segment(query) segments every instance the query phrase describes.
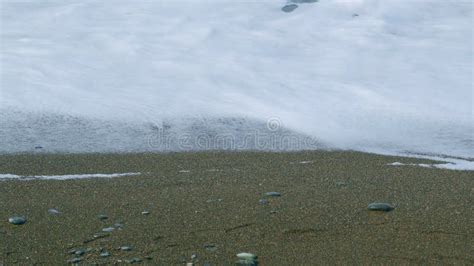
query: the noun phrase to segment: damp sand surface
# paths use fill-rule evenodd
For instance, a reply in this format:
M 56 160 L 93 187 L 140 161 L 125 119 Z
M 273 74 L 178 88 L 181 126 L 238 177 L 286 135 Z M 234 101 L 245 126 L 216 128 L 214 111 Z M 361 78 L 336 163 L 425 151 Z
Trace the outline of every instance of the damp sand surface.
M 218 265 L 232 264 L 237 260 L 236 253 L 247 252 L 257 255 L 260 265 L 346 264 L 357 263 L 412 264 L 427 263 L 474 264 L 474 175 L 472 171 L 457 171 L 411 166 L 387 165 L 394 162 L 409 164 L 434 163 L 427 160 L 338 151 L 315 151 L 294 153 L 220 152 L 154 154 L 92 154 L 70 155 L 61 154 L 11 155 L 0 156 L 0 173 L 31 176 L 109 173 L 142 173 L 134 176 L 62 180 L 0 180 L 0 265 L 62 265 L 73 259 L 84 264 L 136 263 L 166 265 L 177 265 L 187 263 Z M 391 204 L 395 209 L 388 212 L 367 210 L 368 205 L 375 202 Z M 28 220 L 24 225 L 12 225 L 7 220 L 14 216 L 22 216 Z

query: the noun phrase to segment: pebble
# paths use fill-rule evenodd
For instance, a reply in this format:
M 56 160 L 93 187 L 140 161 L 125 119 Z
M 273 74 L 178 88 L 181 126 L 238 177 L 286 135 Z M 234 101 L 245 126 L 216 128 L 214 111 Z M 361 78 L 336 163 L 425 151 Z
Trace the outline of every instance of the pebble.
M 124 225 L 120 223 L 116 223 L 113 225 L 116 229 L 117 228 L 121 229 L 123 226 Z
M 100 252 L 100 257 L 109 257 L 110 255 L 110 253 L 106 251 L 101 253 Z
M 375 211 L 381 211 L 388 212 L 394 210 L 394 207 L 391 205 L 387 203 L 370 203 L 368 206 L 368 210 Z
M 288 13 L 293 11 L 299 6 L 295 4 L 289 4 L 284 6 L 280 9 L 284 12 Z
M 260 199 L 259 202 L 259 204 L 264 205 L 266 205 L 270 202 L 266 199 Z
M 72 249 L 67 252 L 70 254 L 74 254 L 76 251 L 76 249 Z
M 204 248 L 208 251 L 213 252 L 217 250 L 217 246 L 212 244 L 208 244 L 204 245 Z
M 21 225 L 26 223 L 27 222 L 26 218 L 17 216 L 13 216 L 15 217 L 11 217 L 8 219 L 9 223 L 13 224 L 14 225 Z
M 108 216 L 103 214 L 99 214 L 101 215 L 98 215 L 98 219 L 101 220 L 107 220 L 108 218 Z
M 86 252 L 86 250 L 84 249 L 77 249 L 79 250 L 75 250 L 74 254 L 78 256 L 81 256 L 85 254 Z
M 258 265 L 257 256 L 251 253 L 244 252 L 242 253 L 237 254 L 238 261 L 235 263 L 238 265 Z
M 270 197 L 280 197 L 281 195 L 281 193 L 277 192 L 269 192 L 265 193 L 265 196 Z
M 80 258 L 74 258 L 69 260 L 68 259 L 67 263 L 72 264 L 77 264 L 83 260 Z
M 48 213 L 52 215 L 58 215 L 62 213 L 58 210 L 54 208 L 50 208 L 52 209 L 48 209 Z
M 132 249 L 132 247 L 128 246 L 122 246 L 121 245 L 120 250 L 125 251 L 131 251 Z
M 103 228 L 102 231 L 105 232 L 111 232 L 115 230 L 115 228 L 113 227 L 106 227 L 108 228 Z
M 125 260 L 125 262 L 130 264 L 139 263 L 142 261 L 140 258 L 133 258 L 129 260 Z
M 140 214 L 144 215 L 148 215 L 151 213 L 148 211 L 144 211 Z

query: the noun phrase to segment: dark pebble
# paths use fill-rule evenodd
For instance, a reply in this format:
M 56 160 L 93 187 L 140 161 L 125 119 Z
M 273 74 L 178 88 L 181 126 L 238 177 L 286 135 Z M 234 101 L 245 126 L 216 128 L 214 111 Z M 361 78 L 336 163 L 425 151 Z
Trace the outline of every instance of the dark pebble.
M 86 252 L 86 250 L 84 249 L 78 249 L 80 250 L 76 250 L 74 253 L 75 255 L 80 256 L 84 255 Z
M 212 244 L 208 244 L 203 247 L 208 251 L 213 252 L 217 250 L 217 246 Z
M 387 203 L 370 203 L 368 206 L 368 210 L 373 211 L 381 211 L 388 212 L 394 210 L 394 207 L 391 205 Z
M 277 192 L 269 192 L 265 193 L 265 196 L 270 197 L 280 197 L 281 195 L 281 193 Z
M 139 263 L 142 261 L 140 258 L 133 258 L 129 260 L 125 260 L 125 262 L 130 264 Z
M 80 258 L 75 258 L 68 260 L 67 263 L 72 264 L 77 264 L 81 262 L 83 260 Z
M 100 214 L 99 216 L 98 214 L 98 219 L 101 220 L 107 220 L 108 218 L 108 216 L 106 215 Z
M 26 223 L 27 222 L 26 218 L 17 216 L 13 217 L 11 217 L 8 219 L 9 223 L 13 224 L 14 225 L 21 225 Z

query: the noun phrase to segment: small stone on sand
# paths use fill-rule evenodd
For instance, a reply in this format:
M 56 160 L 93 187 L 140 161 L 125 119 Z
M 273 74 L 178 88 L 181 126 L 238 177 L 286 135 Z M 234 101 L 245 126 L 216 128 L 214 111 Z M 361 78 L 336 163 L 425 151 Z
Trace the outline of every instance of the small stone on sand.
M 48 213 L 52 215 L 58 215 L 62 213 L 58 210 L 54 208 L 50 208 L 52 209 L 48 209 Z
M 204 245 L 204 248 L 208 251 L 213 252 L 217 250 L 217 246 L 212 244 L 208 244 Z
M 277 192 L 269 192 L 265 193 L 265 196 L 270 197 L 280 197 L 281 195 L 281 193 Z
M 109 257 L 110 255 L 110 253 L 106 251 L 101 253 L 100 252 L 100 257 Z
M 244 252 L 242 253 L 237 254 L 238 260 L 236 263 L 238 265 L 258 265 L 257 258 L 257 256 L 251 253 Z
M 27 218 L 16 216 L 12 217 L 11 217 L 8 219 L 9 223 L 13 224 L 14 225 L 20 225 L 25 224 L 27 220 L 25 219 Z
M 121 245 L 120 250 L 125 251 L 131 251 L 132 249 L 132 247 L 128 246 L 122 246 Z
M 70 264 L 77 264 L 81 262 L 83 260 L 80 258 L 75 258 L 68 260 L 67 263 Z
M 125 262 L 130 264 L 139 263 L 142 261 L 140 258 L 133 258 L 129 260 L 125 260 Z
M 264 205 L 266 205 L 270 202 L 266 199 L 260 199 L 259 202 L 259 204 Z
M 101 220 L 107 220 L 108 218 L 108 216 L 103 214 L 99 214 L 101 215 L 98 215 L 98 219 Z
M 375 211 L 381 211 L 388 212 L 394 210 L 394 207 L 391 205 L 387 203 L 370 203 L 368 206 L 368 210 Z

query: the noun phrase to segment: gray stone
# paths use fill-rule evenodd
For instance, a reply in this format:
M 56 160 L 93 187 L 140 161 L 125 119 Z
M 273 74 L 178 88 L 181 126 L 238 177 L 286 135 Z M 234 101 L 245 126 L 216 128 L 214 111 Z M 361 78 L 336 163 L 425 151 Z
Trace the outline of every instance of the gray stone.
M 119 223 L 115 223 L 113 226 L 116 228 L 120 229 L 123 228 L 123 224 Z
M 54 208 L 50 208 L 52 209 L 48 209 L 48 213 L 52 215 L 58 215 L 62 213 L 58 210 Z
M 105 232 L 111 232 L 115 230 L 115 228 L 113 227 L 106 227 L 108 228 L 103 228 L 102 231 Z
M 284 6 L 280 9 L 284 12 L 288 13 L 293 11 L 299 6 L 295 4 L 288 4 Z
M 237 254 L 238 261 L 235 263 L 238 265 L 258 265 L 257 256 L 251 253 L 248 253 L 245 252 Z
M 130 264 L 139 263 L 142 261 L 140 258 L 133 258 L 129 260 L 125 260 L 125 262 Z
M 110 255 L 110 253 L 106 251 L 100 253 L 100 257 L 109 257 Z
M 27 222 L 26 218 L 18 216 L 13 216 L 15 217 L 11 217 L 8 219 L 9 223 L 13 224 L 14 225 L 21 225 L 26 223 Z
M 108 216 L 103 214 L 99 214 L 101 215 L 98 215 L 98 219 L 101 220 L 107 220 L 108 218 Z
M 259 204 L 264 205 L 266 205 L 270 202 L 266 199 L 260 199 L 259 202 Z
M 79 249 L 75 251 L 74 254 L 78 256 L 81 256 L 85 254 L 86 253 L 86 249 Z
M 265 196 L 270 197 L 280 197 L 281 195 L 281 193 L 277 192 L 269 192 L 265 193 Z
M 395 207 L 387 203 L 370 203 L 368 206 L 368 210 L 373 211 L 381 211 L 388 212 L 394 210 Z
M 212 244 L 208 244 L 204 245 L 204 248 L 208 251 L 213 252 L 217 250 L 217 246 Z
M 140 214 L 144 215 L 148 215 L 151 213 L 148 211 L 144 211 Z
M 128 246 L 122 246 L 121 245 L 120 250 L 125 251 L 131 251 L 132 249 L 132 247 Z
M 68 260 L 67 263 L 70 264 L 77 264 L 81 262 L 83 260 L 80 258 L 75 258 Z

